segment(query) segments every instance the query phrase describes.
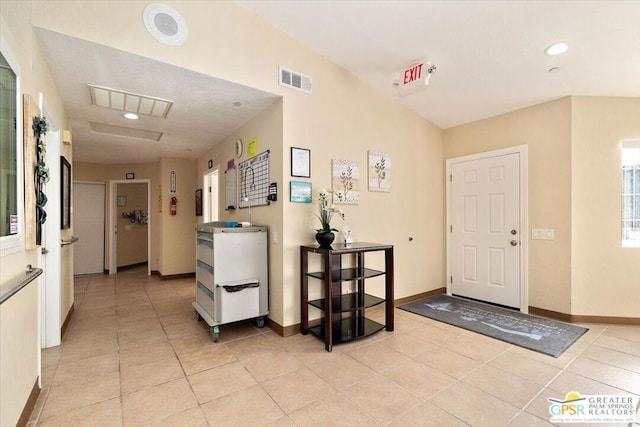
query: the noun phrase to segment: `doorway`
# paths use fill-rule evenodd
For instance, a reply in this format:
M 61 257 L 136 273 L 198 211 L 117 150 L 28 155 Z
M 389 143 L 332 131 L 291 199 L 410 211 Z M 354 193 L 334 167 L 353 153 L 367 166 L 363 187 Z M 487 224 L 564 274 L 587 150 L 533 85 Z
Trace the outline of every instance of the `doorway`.
M 519 309 L 524 312 L 528 312 L 527 275 L 527 250 L 528 246 L 527 231 L 527 146 L 521 146 L 447 160 L 447 293 Z
M 219 167 L 215 166 L 214 169 L 208 172 L 203 175 L 203 219 L 205 223 L 219 220 Z
M 147 240 L 143 246 L 146 250 L 144 256 L 147 262 L 147 274 L 151 275 L 151 220 L 148 210 L 151 206 L 150 179 L 135 179 L 133 180 L 117 180 L 109 181 L 109 195 L 108 199 L 109 207 L 109 274 L 117 273 L 119 262 L 119 253 L 118 234 L 124 236 L 130 234 L 136 234 L 132 241 Z M 119 196 L 120 186 L 123 188 L 130 187 L 134 194 L 142 192 L 142 196 L 134 196 L 131 200 L 128 195 Z M 138 235 L 143 228 L 143 234 Z M 127 191 L 120 194 L 129 194 Z

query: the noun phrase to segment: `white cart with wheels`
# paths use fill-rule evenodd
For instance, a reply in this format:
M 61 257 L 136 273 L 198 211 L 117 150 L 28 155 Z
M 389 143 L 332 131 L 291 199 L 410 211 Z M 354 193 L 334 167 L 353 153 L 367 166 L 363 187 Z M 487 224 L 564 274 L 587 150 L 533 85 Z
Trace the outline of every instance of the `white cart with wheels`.
M 220 325 L 248 319 L 254 319 L 258 327 L 263 327 L 268 312 L 268 283 L 267 228 L 263 226 L 241 227 L 227 227 L 225 222 L 211 222 L 196 226 L 196 299 L 193 304 L 198 320 L 203 319 L 211 328 L 212 338 L 216 343 L 219 337 Z

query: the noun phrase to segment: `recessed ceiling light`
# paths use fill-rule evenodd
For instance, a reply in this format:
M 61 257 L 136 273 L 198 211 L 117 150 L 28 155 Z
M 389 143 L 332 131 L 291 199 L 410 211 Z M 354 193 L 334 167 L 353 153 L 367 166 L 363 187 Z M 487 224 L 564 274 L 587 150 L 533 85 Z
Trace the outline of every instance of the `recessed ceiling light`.
M 568 44 L 565 42 L 559 42 L 551 45 L 545 49 L 545 54 L 552 56 L 560 55 L 568 50 Z
M 242 106 L 242 103 L 238 101 L 236 101 L 232 103 L 233 106 L 238 107 Z
M 126 119 L 133 120 L 138 120 L 139 118 L 140 117 L 136 114 L 132 113 L 126 113 L 123 115 Z

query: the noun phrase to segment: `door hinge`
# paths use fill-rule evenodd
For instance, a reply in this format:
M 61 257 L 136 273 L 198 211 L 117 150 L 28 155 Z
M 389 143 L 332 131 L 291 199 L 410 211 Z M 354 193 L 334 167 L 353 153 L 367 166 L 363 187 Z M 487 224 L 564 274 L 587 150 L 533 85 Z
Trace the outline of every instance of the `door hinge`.
M 452 182 L 452 174 L 450 174 L 449 178 L 450 176 L 450 182 Z
M 450 276 L 450 281 L 451 285 L 453 282 L 453 278 L 454 277 Z
M 453 230 L 453 228 L 451 224 L 450 226 L 450 232 L 454 231 Z

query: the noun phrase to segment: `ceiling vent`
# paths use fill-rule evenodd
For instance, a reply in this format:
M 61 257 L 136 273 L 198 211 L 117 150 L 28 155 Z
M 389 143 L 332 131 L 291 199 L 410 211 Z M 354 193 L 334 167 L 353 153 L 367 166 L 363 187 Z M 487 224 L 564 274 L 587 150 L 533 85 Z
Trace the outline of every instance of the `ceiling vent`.
M 311 77 L 300 73 L 295 71 L 290 70 L 280 66 L 279 69 L 279 81 L 280 85 L 298 90 L 304 92 L 308 94 L 312 94 L 312 82 Z
M 92 105 L 124 112 L 128 112 L 155 117 L 166 118 L 166 117 L 174 101 L 142 95 L 136 94 L 114 89 L 88 84 L 89 91 Z
M 131 128 L 127 127 L 115 126 L 103 123 L 89 122 L 91 132 L 102 134 L 122 137 L 139 139 L 155 141 L 159 141 L 163 134 L 162 132 Z

